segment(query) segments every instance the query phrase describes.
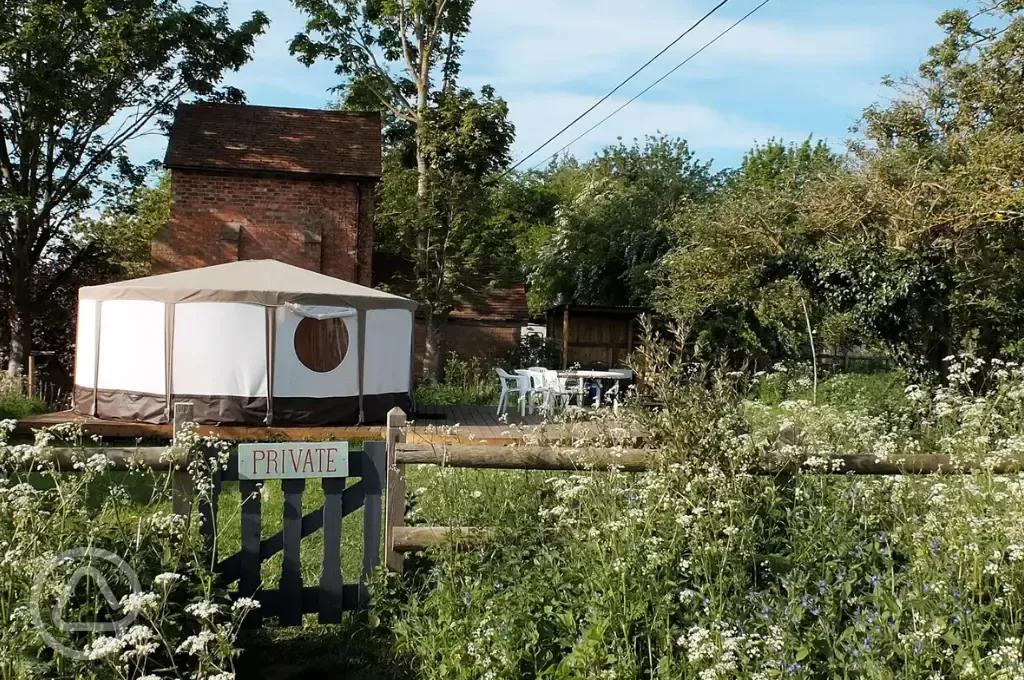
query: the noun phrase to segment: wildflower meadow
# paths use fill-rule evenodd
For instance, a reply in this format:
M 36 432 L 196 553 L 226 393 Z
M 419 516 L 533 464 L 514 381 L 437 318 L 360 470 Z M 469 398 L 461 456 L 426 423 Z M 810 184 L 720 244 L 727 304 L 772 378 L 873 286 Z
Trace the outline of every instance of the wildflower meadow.
M 456 470 L 424 471 L 410 513 L 412 521 L 500 526 L 500 536 L 485 544 L 439 548 L 412 562 L 404 579 L 382 576 L 377 584 L 376 614 L 419 677 L 430 678 L 812 678 L 1024 678 L 1021 636 L 1024 624 L 1024 476 L 993 474 L 994 464 L 1018 458 L 1024 446 L 1024 368 L 1016 364 L 950 357 L 944 381 L 911 385 L 901 374 L 839 375 L 817 385 L 807 372 L 782 365 L 753 379 L 665 361 L 653 356 L 651 382 L 665 403 L 661 409 L 632 411 L 633 427 L 644 428 L 663 459 L 659 471 L 640 473 L 581 471 L 574 473 Z M 913 454 L 948 455 L 948 467 L 976 464 L 974 474 L 878 477 L 843 474 L 841 456 L 858 455 L 894 462 Z M 800 460 L 801 472 L 753 475 L 755 469 L 786 470 Z M 575 442 L 584 462 L 588 442 Z
M 171 513 L 171 476 L 141 467 L 125 472 L 112 472 L 110 459 L 102 454 L 80 455 L 71 469 L 60 469 L 49 454 L 52 446 L 81 447 L 84 442 L 74 427 L 61 426 L 39 434 L 34 443 L 0 445 L 0 620 L 0 678 L 7 680 L 34 678 L 100 678 L 146 680 L 177 678 L 234 679 L 235 643 L 243 616 L 259 603 L 244 598 L 231 601 L 214 586 L 211 565 L 198 534 L 198 520 Z M 198 498 L 211 492 L 211 472 L 204 456 L 189 466 Z M 178 445 L 187 449 L 209 444 L 223 454 L 212 461 L 217 466 L 227 450 L 221 443 L 204 442 L 190 432 Z M 89 628 L 58 625 L 58 621 L 94 623 Z M 4 440 L 11 434 L 13 420 L 0 424 Z M 84 563 L 91 569 L 87 578 L 75 579 Z
M 1024 606 L 1024 476 L 999 472 L 1024 453 L 1024 365 L 951 356 L 941 380 L 913 380 L 899 372 L 818 376 L 798 365 L 780 365 L 754 376 L 678 362 L 664 348 L 650 347 L 637 356 L 642 384 L 614 417 L 579 412 L 578 471 L 480 470 L 409 466 L 407 523 L 490 528 L 484 541 L 445 544 L 407 557 L 404 575 L 381 570 L 373 577 L 371 609 L 337 627 L 299 628 L 291 636 L 314 638 L 324 653 L 353 639 L 387 662 L 371 677 L 455 678 L 695 678 L 699 680 L 793 678 L 1024 678 L 1021 635 Z M 240 628 L 244 617 L 257 603 L 218 589 L 197 519 L 172 515 L 170 475 L 142 468 L 114 472 L 105 456 L 78 457 L 73 474 L 54 469 L 51 446 L 85 444 L 71 427 L 40 434 L 34 443 L 3 445 L 0 490 L 0 678 L 226 679 L 235 677 L 240 656 L 275 644 L 272 629 L 255 638 Z M 99 588 L 85 586 L 64 599 L 62 616 L 101 621 L 131 615 L 132 621 L 110 632 L 57 631 L 51 609 L 32 610 L 37 595 L 59 599 L 75 565 L 59 556 L 82 546 L 110 551 L 131 564 L 142 587 L 121 598 L 115 613 Z M 640 432 L 659 463 L 650 473 L 588 470 L 588 449 L 625 447 L 630 433 Z M 940 455 L 947 471 L 971 469 L 969 474 L 865 476 L 843 468 L 851 455 L 895 463 L 918 454 Z M 219 456 L 193 458 L 196 497 L 211 493 L 211 469 L 226 460 L 228 444 L 189 435 L 177 446 L 217 450 Z M 107 563 L 98 565 L 114 591 L 126 592 L 125 577 Z M 220 518 L 220 528 L 239 520 L 235 515 Z M 354 657 L 368 668 L 377 661 Z

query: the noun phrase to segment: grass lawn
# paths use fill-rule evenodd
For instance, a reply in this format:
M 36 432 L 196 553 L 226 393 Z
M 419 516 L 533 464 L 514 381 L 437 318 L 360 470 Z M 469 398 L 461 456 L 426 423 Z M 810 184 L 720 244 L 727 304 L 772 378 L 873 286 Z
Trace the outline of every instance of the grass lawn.
M 241 550 L 240 526 L 241 498 L 237 481 L 223 484 L 218 515 L 218 555 L 221 560 Z M 346 583 L 357 583 L 361 572 L 363 539 L 363 510 L 360 509 L 344 518 L 342 525 L 342 574 Z M 283 526 L 283 508 L 284 498 L 279 480 L 267 480 L 266 486 L 267 491 L 261 505 L 261 535 L 265 539 L 280 531 Z M 318 585 L 321 572 L 323 553 L 322 530 L 302 539 L 300 551 L 301 572 L 304 584 L 308 586 Z M 276 589 L 281 575 L 283 552 L 279 552 L 263 563 L 261 569 L 262 586 L 266 589 Z M 317 509 L 324 503 L 323 489 L 318 479 L 307 480 L 302 499 L 302 510 L 304 515 Z M 356 483 L 358 479 L 350 478 L 349 485 Z

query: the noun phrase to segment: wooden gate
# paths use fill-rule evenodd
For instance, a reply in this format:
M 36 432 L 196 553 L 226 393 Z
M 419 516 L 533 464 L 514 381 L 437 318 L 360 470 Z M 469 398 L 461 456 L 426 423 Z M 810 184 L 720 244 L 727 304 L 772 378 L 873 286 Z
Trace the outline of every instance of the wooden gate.
M 364 450 L 349 452 L 349 476 L 360 480 L 349 486 L 348 478 L 288 479 L 280 480 L 284 497 L 282 530 L 268 538 L 261 538 L 262 507 L 258 481 L 239 480 L 241 499 L 241 551 L 216 563 L 215 569 L 224 587 L 238 581 L 238 597 L 254 597 L 262 605 L 245 620 L 246 627 L 260 627 L 266 616 L 277 616 L 280 626 L 301 626 L 303 614 L 318 613 L 320 623 L 339 623 L 343 611 L 364 608 L 369 604 L 365 581 L 380 561 L 382 504 L 381 496 L 386 474 L 386 446 L 381 442 L 364 442 Z M 343 519 L 360 508 L 364 508 L 361 571 L 357 582 L 346 583 L 342 568 L 342 541 Z M 321 573 L 318 585 L 304 585 L 300 565 L 300 544 L 302 539 L 323 530 L 323 556 Z M 232 453 L 227 469 L 215 483 L 212 503 L 199 503 L 203 527 L 216 527 L 216 508 L 222 482 L 238 480 L 238 453 Z M 261 589 L 261 564 L 279 552 L 283 552 L 282 574 L 277 590 Z M 302 498 L 307 484 L 322 484 L 325 504 L 306 515 L 302 515 Z

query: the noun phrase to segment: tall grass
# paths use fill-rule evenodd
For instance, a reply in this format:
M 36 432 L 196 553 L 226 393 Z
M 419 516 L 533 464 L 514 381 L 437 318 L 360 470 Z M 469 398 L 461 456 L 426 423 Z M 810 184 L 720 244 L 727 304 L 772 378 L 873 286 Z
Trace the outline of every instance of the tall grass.
M 757 382 L 674 363 L 667 353 L 647 357 L 655 372 L 647 382 L 665 409 L 634 414 L 660 451 L 663 466 L 655 472 L 487 473 L 440 468 L 416 490 L 412 521 L 502 526 L 500 536 L 485 545 L 439 548 L 417 558 L 404 580 L 380 577 L 376 613 L 410 664 L 425 678 L 824 678 L 1020 678 L 1023 674 L 1021 633 L 1024 613 L 1024 476 L 985 473 L 956 477 L 858 477 L 803 474 L 778 479 L 747 474 L 751 465 L 778 466 L 797 458 L 826 468 L 840 455 L 857 454 L 892 460 L 914 453 L 946 454 L 956 461 L 992 462 L 1024 454 L 1024 368 L 1003 364 L 983 366 L 969 357 L 953 362 L 944 387 L 844 378 L 820 386 L 816 405 L 796 385 L 780 399 L 757 400 L 777 377 L 761 376 Z
M 477 358 L 462 359 L 452 352 L 445 365 L 444 379 L 440 381 L 425 381 L 417 386 L 416 397 L 418 404 L 435 405 L 496 405 L 500 394 L 500 386 L 494 370 L 484 360 Z
M 41 399 L 28 397 L 25 392 L 23 379 L 0 372 L 0 419 L 18 419 L 47 412 L 49 410 L 47 406 Z

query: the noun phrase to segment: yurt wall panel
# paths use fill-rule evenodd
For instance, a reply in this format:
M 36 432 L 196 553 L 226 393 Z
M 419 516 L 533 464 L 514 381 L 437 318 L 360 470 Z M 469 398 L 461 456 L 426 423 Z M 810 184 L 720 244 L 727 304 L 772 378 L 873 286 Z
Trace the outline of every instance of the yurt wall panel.
M 367 312 L 366 353 L 364 384 L 364 394 L 388 394 L 409 392 L 410 387 L 411 365 L 412 356 L 410 348 L 413 318 L 413 313 L 407 310 L 391 309 L 389 310 L 371 310 Z
M 164 395 L 166 387 L 165 354 L 165 305 L 160 302 L 137 300 L 108 300 L 100 306 L 100 333 L 98 389 L 154 395 Z
M 83 299 L 79 301 L 77 322 L 75 373 L 75 385 L 90 388 L 94 387 L 95 380 L 97 304 L 96 300 Z
M 282 307 L 276 310 L 276 336 L 273 391 L 274 398 L 323 398 L 358 397 L 358 320 L 356 315 L 337 319 L 317 320 L 300 316 Z M 347 336 L 340 363 L 332 369 L 323 372 L 314 370 L 302 362 L 296 350 L 297 330 L 301 322 L 312 328 L 325 328 L 332 324 L 344 324 Z M 299 334 L 300 345 L 307 335 Z
M 266 320 L 266 308 L 260 305 L 234 303 L 200 302 L 196 303 L 182 303 L 174 305 L 173 374 L 172 388 L 175 395 L 198 395 L 252 397 L 266 397 L 268 393 L 267 375 Z

